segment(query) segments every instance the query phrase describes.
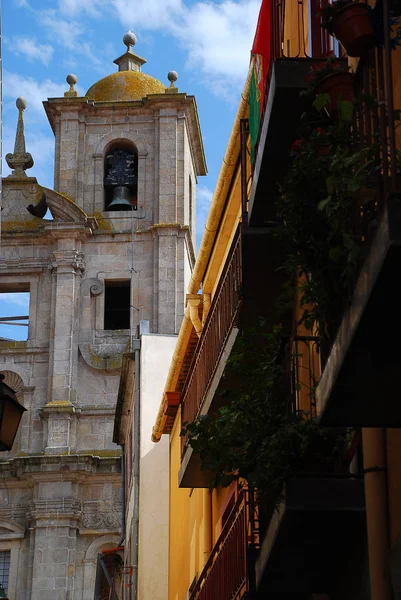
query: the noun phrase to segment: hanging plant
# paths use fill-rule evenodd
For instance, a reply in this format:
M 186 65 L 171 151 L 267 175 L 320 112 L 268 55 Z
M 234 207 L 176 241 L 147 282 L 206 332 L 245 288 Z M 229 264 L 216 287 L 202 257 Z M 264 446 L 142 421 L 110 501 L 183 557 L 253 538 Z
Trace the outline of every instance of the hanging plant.
M 337 38 L 344 47 L 348 55 L 352 57 L 358 57 L 366 55 L 375 44 L 375 36 L 371 20 L 371 10 L 367 4 L 350 0 L 339 0 L 328 4 L 322 10 L 322 27 L 328 30 L 329 33 Z

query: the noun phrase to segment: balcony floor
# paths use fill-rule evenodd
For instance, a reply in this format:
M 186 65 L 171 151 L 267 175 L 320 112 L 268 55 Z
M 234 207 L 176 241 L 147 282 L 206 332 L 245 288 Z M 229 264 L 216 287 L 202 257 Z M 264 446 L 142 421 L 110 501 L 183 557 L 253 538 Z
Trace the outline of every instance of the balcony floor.
M 328 593 L 335 585 L 334 579 L 343 568 L 347 568 L 347 560 L 348 547 L 345 540 L 353 540 L 351 546 L 363 537 L 365 529 L 364 484 L 363 479 L 346 477 L 318 477 L 306 476 L 291 478 L 286 487 L 285 498 L 279 509 L 274 512 L 266 532 L 261 541 L 261 549 L 256 565 L 256 584 L 259 598 L 282 598 L 284 593 L 298 598 L 313 593 Z
M 401 333 L 400 302 L 397 277 L 400 271 L 401 257 L 401 195 L 393 194 L 388 199 L 388 204 L 382 216 L 370 249 L 357 282 L 351 303 L 344 317 L 317 389 L 317 401 L 318 417 L 322 425 L 366 427 L 401 427 L 401 403 L 398 398 L 401 379 Z

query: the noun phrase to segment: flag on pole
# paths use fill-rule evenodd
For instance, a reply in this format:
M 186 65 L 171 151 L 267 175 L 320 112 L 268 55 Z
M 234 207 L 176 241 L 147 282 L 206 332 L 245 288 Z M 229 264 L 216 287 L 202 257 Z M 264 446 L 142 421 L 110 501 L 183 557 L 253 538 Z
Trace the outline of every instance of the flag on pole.
M 267 76 L 270 65 L 271 55 L 270 47 L 271 29 L 271 0 L 262 0 L 253 44 L 251 52 L 251 61 L 253 68 L 249 97 L 249 125 L 251 145 L 251 161 L 253 165 L 255 158 L 255 149 L 258 139 L 261 120 L 264 108 L 266 83 Z

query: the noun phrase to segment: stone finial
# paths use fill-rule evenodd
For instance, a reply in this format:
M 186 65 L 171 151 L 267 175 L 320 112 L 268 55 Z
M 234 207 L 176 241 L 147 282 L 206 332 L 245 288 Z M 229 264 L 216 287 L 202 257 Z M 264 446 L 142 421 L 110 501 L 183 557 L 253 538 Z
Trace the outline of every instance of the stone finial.
M 68 74 L 66 78 L 67 83 L 70 85 L 70 89 L 66 92 L 64 93 L 64 97 L 76 97 L 78 96 L 78 92 L 76 91 L 74 86 L 75 86 L 78 80 L 77 76 L 74 74 Z
M 141 71 L 142 65 L 146 63 L 146 60 L 135 54 L 132 49 L 136 43 L 137 39 L 135 34 L 129 30 L 123 37 L 123 42 L 127 47 L 127 51 L 113 62 L 118 65 L 120 71 Z
M 127 47 L 128 51 L 130 51 L 132 47 L 136 44 L 137 40 L 136 36 L 131 30 L 127 30 L 129 31 L 123 36 L 123 42 Z
M 173 71 L 169 71 L 167 77 L 170 82 L 170 86 L 166 89 L 166 93 L 177 93 L 179 89 L 175 86 L 175 82 L 176 82 L 178 78 L 178 74 L 176 71 L 172 70 Z
M 24 125 L 23 113 L 27 106 L 27 102 L 23 97 L 19 97 L 16 101 L 16 106 L 19 112 L 15 142 L 14 148 L 14 152 L 6 154 L 6 161 L 9 167 L 13 169 L 12 174 L 8 177 L 17 178 L 26 178 L 27 176 L 24 170 L 31 168 L 34 163 L 31 154 L 26 152 L 25 142 Z

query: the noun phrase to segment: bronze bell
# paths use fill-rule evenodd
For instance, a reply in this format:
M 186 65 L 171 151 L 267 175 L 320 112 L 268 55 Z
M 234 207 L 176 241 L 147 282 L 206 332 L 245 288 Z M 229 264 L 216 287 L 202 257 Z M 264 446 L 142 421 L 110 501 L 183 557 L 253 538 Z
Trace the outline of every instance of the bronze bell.
M 130 192 L 128 187 L 124 186 L 118 186 L 114 188 L 112 201 L 110 203 L 107 208 L 109 210 L 126 210 L 131 209 Z

